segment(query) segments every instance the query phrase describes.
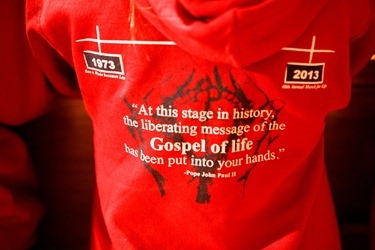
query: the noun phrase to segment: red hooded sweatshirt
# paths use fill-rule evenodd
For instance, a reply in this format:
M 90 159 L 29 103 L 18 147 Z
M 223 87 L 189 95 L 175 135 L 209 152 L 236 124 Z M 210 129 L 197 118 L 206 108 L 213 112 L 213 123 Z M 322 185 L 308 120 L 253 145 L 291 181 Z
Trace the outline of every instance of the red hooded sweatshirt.
M 93 123 L 96 165 L 97 189 L 94 207 L 92 247 L 98 249 L 340 249 L 340 243 L 324 165 L 323 140 L 324 119 L 327 113 L 346 106 L 350 95 L 350 79 L 369 59 L 375 48 L 373 1 L 363 0 L 318 0 L 314 1 L 252 0 L 205 1 L 201 0 L 140 0 L 128 1 L 96 0 L 91 1 L 71 0 L 27 0 L 27 24 L 29 40 L 39 63 L 55 89 L 68 94 L 79 90 Z

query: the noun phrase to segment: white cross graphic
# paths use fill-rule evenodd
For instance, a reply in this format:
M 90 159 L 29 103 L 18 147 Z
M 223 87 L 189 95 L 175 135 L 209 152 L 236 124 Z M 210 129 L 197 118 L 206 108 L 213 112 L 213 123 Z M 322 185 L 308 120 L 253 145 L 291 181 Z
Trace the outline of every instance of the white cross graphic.
M 310 65 L 312 62 L 314 52 L 315 53 L 334 53 L 336 52 L 332 50 L 316 49 L 315 50 L 316 40 L 316 36 L 313 36 L 311 46 L 309 49 L 299 48 L 285 47 L 281 49 L 285 51 L 290 51 L 305 52 L 310 53 L 309 62 Z
M 134 40 L 102 40 L 100 36 L 99 26 L 97 24 L 96 29 L 96 38 L 89 38 L 79 39 L 75 41 L 78 42 L 94 42 L 98 44 L 98 49 L 99 53 L 103 53 L 101 51 L 101 44 L 115 44 L 134 45 L 176 45 L 174 42 L 170 41 L 154 41 Z

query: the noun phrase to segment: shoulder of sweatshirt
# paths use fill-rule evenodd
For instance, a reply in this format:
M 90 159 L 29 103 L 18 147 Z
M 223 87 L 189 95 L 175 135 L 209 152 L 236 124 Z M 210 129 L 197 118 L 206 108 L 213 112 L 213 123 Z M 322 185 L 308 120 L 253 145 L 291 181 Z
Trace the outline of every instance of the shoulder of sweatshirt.
M 107 19 L 109 23 L 113 22 L 114 13 L 116 12 L 125 10 L 123 15 L 124 19 L 127 19 L 129 10 L 125 7 L 129 6 L 128 1 L 123 1 L 124 3 L 118 4 L 119 1 L 105 1 L 101 0 L 87 1 L 78 0 L 76 1 L 68 0 L 64 1 L 54 0 L 27 0 L 26 8 L 27 26 L 28 33 L 36 33 L 49 43 L 52 48 L 57 51 L 64 60 L 68 62 L 69 65 L 73 67 L 72 48 L 72 42 L 75 38 L 73 33 L 81 30 L 80 35 L 91 24 L 100 19 Z M 122 9 L 119 9 L 119 5 L 121 5 Z
M 113 13 L 121 11 L 124 19 L 128 19 L 130 10 L 129 1 L 119 1 L 110 1 L 96 0 L 88 2 L 80 0 L 76 1 L 72 0 L 61 1 L 57 0 L 27 0 L 27 15 L 28 30 L 34 30 L 40 33 L 50 44 L 56 51 L 60 53 L 67 62 L 72 65 L 72 59 L 69 55 L 71 51 L 71 31 L 80 26 L 85 26 L 86 23 L 91 23 L 96 19 L 102 19 L 105 15 L 109 22 L 113 22 L 112 16 L 118 16 Z M 354 40 L 365 34 L 371 22 L 373 22 L 375 0 L 351 0 L 343 2 L 340 0 L 331 0 L 327 2 L 345 6 L 348 17 L 348 26 L 351 36 Z M 113 10 L 110 12 L 107 10 Z
M 92 1 L 72 0 L 61 1 L 55 0 L 28 0 L 27 9 L 28 28 L 29 36 L 32 40 L 35 33 L 49 44 L 56 54 L 69 65 L 62 67 L 63 63 L 56 63 L 60 67 L 65 68 L 64 72 L 70 72 L 66 68 L 74 68 L 72 45 L 76 39 L 81 38 L 83 33 L 87 33 L 88 25 L 94 25 L 96 20 L 107 20 L 108 23 L 114 23 L 113 27 L 122 23 L 126 28 L 130 26 L 129 16 L 131 11 L 129 4 L 130 1 L 112 1 L 96 0 Z M 352 71 L 353 73 L 358 71 L 371 56 L 374 51 L 373 47 L 374 21 L 374 0 L 349 0 L 344 2 L 341 0 L 329 0 L 327 4 L 337 5 L 337 9 L 340 9 L 342 14 L 332 13 L 332 18 L 342 18 L 346 24 L 350 39 L 349 43 L 354 43 L 349 47 L 352 49 L 351 56 L 356 65 Z M 125 28 L 122 32 L 126 31 L 128 36 L 131 32 Z M 39 57 L 42 57 L 44 53 L 39 50 Z M 74 89 L 75 83 L 70 83 L 70 87 Z M 75 37 L 75 34 L 80 34 L 81 37 Z M 39 46 L 34 44 L 34 50 Z
M 368 63 L 372 56 L 375 52 L 375 0 L 366 0 L 360 1 L 352 0 L 347 2 L 348 6 L 349 20 L 353 20 L 349 24 L 351 38 L 350 45 L 350 61 L 351 73 L 352 77 L 358 74 L 363 67 Z
M 361 0 L 359 1 L 355 0 L 351 0 L 343 3 L 347 5 L 348 18 L 349 22 L 348 25 L 350 33 L 350 37 L 351 37 L 353 41 L 363 36 L 367 32 L 368 32 L 371 24 L 374 20 L 375 2 L 374 0 Z
M 66 96 L 79 97 L 80 95 L 72 59 L 70 25 L 74 21 L 72 13 L 75 13 L 70 5 L 74 5 L 72 1 L 60 1 L 26 0 L 26 26 L 27 36 L 34 55 L 38 63 L 54 89 L 58 92 Z

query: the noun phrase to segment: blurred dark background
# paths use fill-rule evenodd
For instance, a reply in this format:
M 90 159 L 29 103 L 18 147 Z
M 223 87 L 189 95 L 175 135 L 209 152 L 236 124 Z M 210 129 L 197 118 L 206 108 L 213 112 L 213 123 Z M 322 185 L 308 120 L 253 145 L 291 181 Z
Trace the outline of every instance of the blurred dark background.
M 325 132 L 326 152 L 326 160 L 328 173 L 340 227 L 343 244 L 343 249 L 351 249 L 355 250 L 359 249 L 375 249 L 375 230 L 374 226 L 375 222 L 375 191 L 374 187 L 375 179 L 375 61 L 370 61 L 366 68 L 353 80 L 352 97 L 348 107 L 342 110 L 331 113 L 327 118 L 327 124 Z M 372 240 L 372 247 L 369 246 Z

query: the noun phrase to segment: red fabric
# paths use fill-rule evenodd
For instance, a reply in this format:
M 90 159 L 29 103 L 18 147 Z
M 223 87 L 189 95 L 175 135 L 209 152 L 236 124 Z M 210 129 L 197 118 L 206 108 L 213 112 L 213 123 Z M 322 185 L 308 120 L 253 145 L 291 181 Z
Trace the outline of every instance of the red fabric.
M 92 249 L 340 249 L 340 244 L 324 164 L 322 137 L 325 117 L 328 112 L 345 106 L 350 96 L 350 77 L 374 51 L 372 17 L 369 1 L 292 1 L 232 1 L 228 4 L 220 1 L 136 1 L 136 8 L 132 8 L 127 1 L 29 0 L 27 7 L 29 40 L 39 63 L 55 87 L 68 92 L 76 90 L 77 82 L 88 112 L 93 121 L 97 180 L 97 195 L 94 209 Z M 216 6 L 208 11 L 199 8 L 200 4 Z M 225 160 L 234 165 L 221 165 Z
M 16 0 L 18 1 L 7 0 L 0 3 L 1 18 L 0 27 L 0 45 L 2 49 L 3 57 L 8 59 L 1 61 L 0 76 L 1 91 L 0 92 L 0 124 L 17 125 L 32 119 L 46 111 L 52 99 L 52 94 L 47 86 L 42 73 L 35 62 L 33 58 L 26 38 L 25 29 L 24 7 L 25 1 Z

